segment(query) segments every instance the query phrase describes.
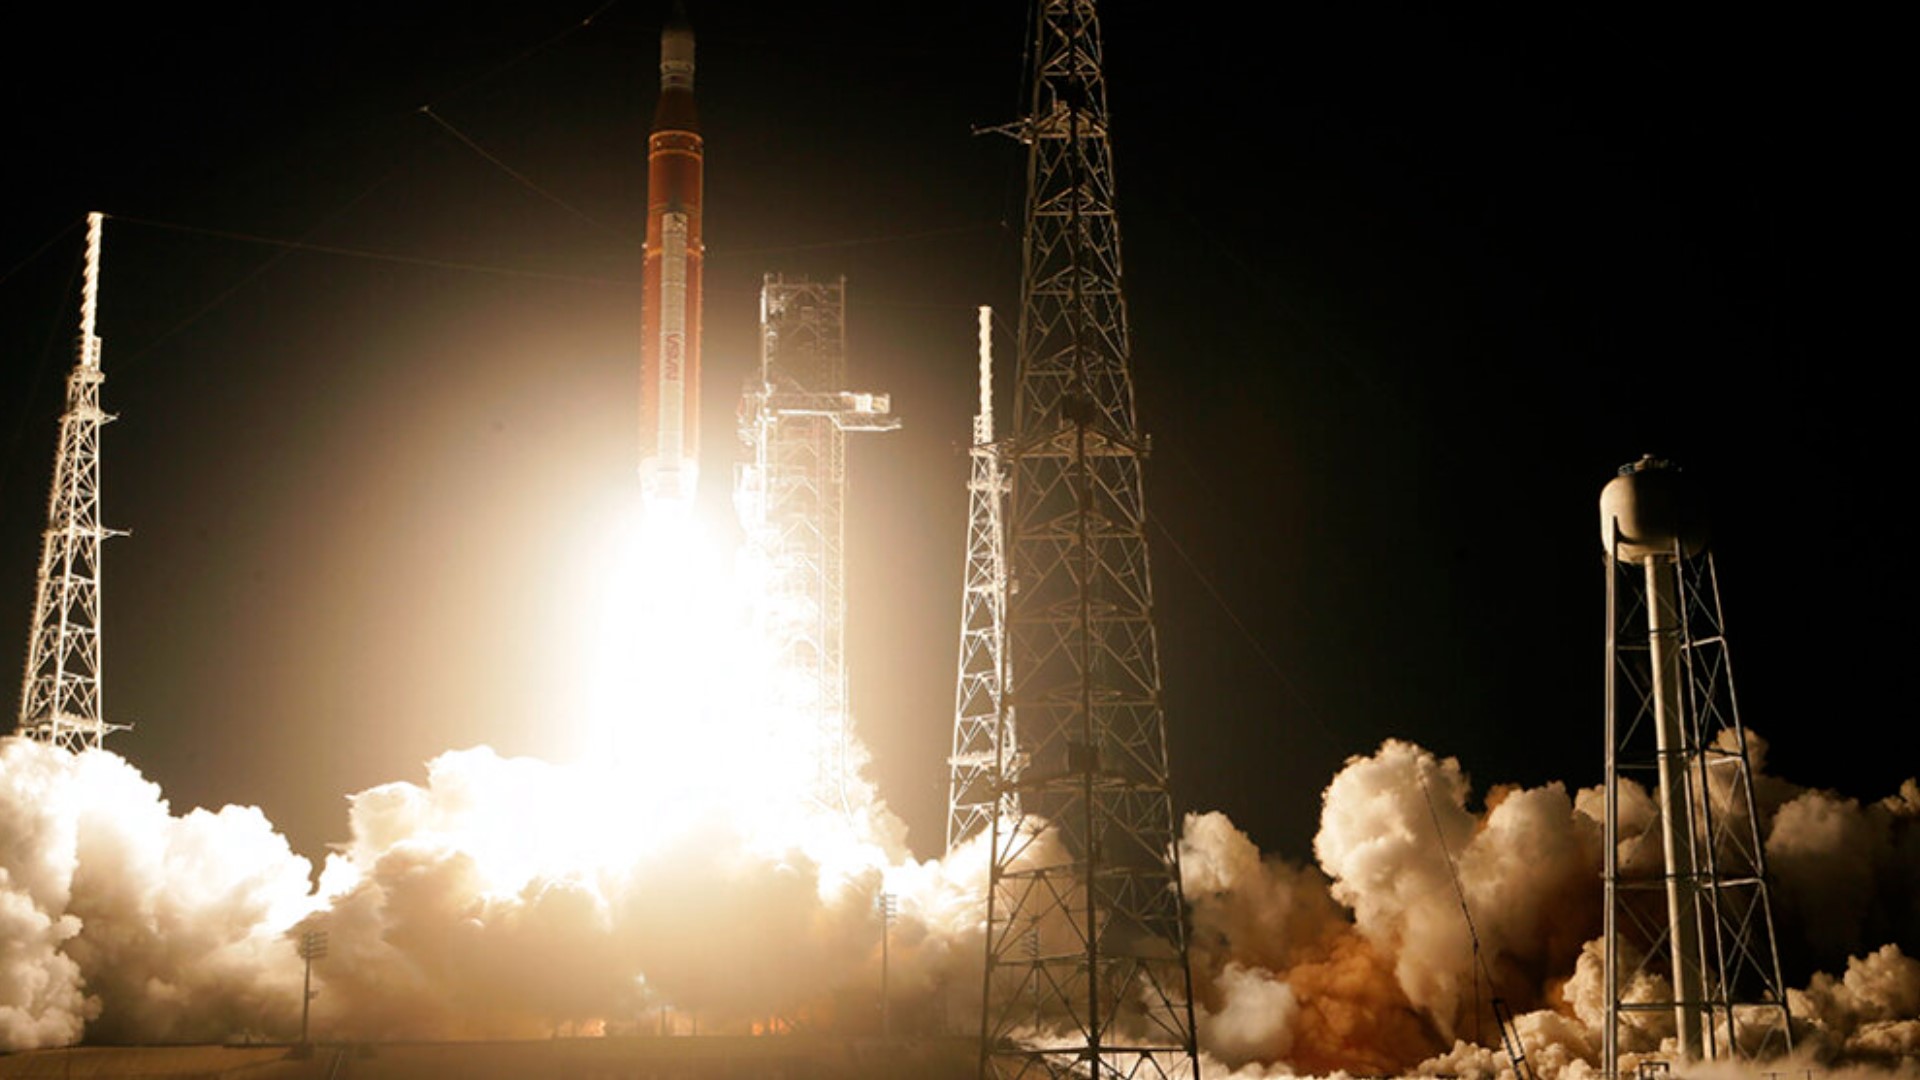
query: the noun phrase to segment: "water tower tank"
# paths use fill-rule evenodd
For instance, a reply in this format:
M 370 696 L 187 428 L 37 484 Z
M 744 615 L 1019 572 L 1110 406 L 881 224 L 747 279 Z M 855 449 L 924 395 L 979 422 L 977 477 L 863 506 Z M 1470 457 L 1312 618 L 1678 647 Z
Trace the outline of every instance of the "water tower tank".
M 1612 551 L 1616 522 L 1620 539 L 1618 554 L 1624 559 L 1639 560 L 1651 555 L 1672 553 L 1677 539 L 1687 555 L 1697 555 L 1707 547 L 1705 520 L 1691 484 L 1676 466 L 1649 455 L 1620 469 L 1619 474 L 1604 487 L 1600 498 L 1602 547 Z

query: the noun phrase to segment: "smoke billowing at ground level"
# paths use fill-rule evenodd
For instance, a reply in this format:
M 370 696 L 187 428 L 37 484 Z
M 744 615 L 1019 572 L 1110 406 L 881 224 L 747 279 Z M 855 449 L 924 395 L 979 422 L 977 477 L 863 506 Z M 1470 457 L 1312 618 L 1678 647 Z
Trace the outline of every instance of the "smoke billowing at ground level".
M 648 836 L 642 819 L 593 828 L 603 795 L 581 770 L 471 748 L 436 757 L 422 783 L 392 782 L 351 797 L 350 841 L 315 870 L 251 807 L 172 814 L 161 790 L 111 752 L 70 755 L 12 737 L 0 742 L 0 1047 L 15 1050 L 76 1042 L 171 1042 L 290 1037 L 298 1031 L 301 966 L 292 942 L 305 930 L 327 930 L 331 954 L 315 967 L 315 1030 L 352 1038 L 470 1038 L 671 1029 L 685 1031 L 875 1030 L 880 939 L 874 900 L 884 890 L 899 896 L 889 967 L 896 1031 L 968 1030 L 976 1021 L 985 858 L 976 848 L 926 863 L 908 857 L 899 821 L 868 791 L 852 812 L 771 833 L 748 818 L 715 811 Z M 1346 766 L 1326 787 L 1313 867 L 1269 857 L 1220 813 L 1191 814 L 1181 843 L 1207 1075 L 1239 1078 L 1305 1074 L 1499 1074 L 1508 1068 L 1485 1003 L 1496 993 L 1511 1004 L 1529 1060 L 1546 1077 L 1593 1074 L 1599 1052 L 1600 792 L 1553 785 L 1476 792 L 1458 762 L 1395 740 Z M 1791 1006 L 1804 1065 L 1920 1074 L 1919 784 L 1869 803 L 1769 777 L 1759 787 L 1784 951 L 1793 961 Z M 1472 937 L 1446 863 L 1455 859 L 1488 976 L 1476 979 Z M 1668 1033 L 1657 1020 L 1635 1034 L 1630 1051 L 1657 1053 Z
M 1182 853 L 1202 1001 L 1201 1040 L 1222 1063 L 1254 1077 L 1270 1066 L 1305 1072 L 1492 1074 L 1508 1069 L 1488 1003 L 1499 995 L 1513 1008 L 1526 1057 L 1544 1075 L 1582 1076 L 1598 1066 L 1604 1005 L 1601 965 L 1602 790 L 1494 787 L 1478 806 L 1460 765 L 1407 742 L 1388 741 L 1369 757 L 1351 759 L 1325 790 L 1314 868 L 1263 857 L 1252 842 L 1217 813 L 1189 817 Z M 1763 835 L 1772 866 L 1781 951 L 1797 960 L 1789 975 L 1796 1042 L 1806 1063 L 1914 1070 L 1920 1063 L 1920 920 L 1912 879 L 1920 860 L 1920 787 L 1910 780 L 1891 796 L 1866 804 L 1762 775 Z M 1663 1015 L 1623 1039 L 1628 1053 L 1671 1053 L 1671 1019 Z M 1645 793 L 1625 792 L 1623 816 L 1654 813 Z M 1475 979 L 1476 951 L 1461 904 L 1472 911 L 1485 978 Z M 1829 924 L 1836 912 L 1861 914 L 1842 929 Z M 1458 864 L 1460 891 L 1454 889 L 1448 857 Z M 1755 739 L 1757 769 L 1765 746 Z

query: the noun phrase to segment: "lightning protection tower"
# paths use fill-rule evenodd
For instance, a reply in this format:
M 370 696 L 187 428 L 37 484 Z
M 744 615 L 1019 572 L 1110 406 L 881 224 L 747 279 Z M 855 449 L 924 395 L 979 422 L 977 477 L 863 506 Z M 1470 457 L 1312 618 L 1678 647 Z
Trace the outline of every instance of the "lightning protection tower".
M 1000 448 L 1009 481 L 1004 721 L 1018 712 L 1018 747 L 1002 726 L 996 779 L 1024 816 L 993 821 L 982 1025 L 982 1077 L 1198 1077 L 1192 998 L 1168 768 L 1141 474 L 1146 447 L 1136 421 L 1099 25 L 1093 0 L 1037 0 L 1026 117 L 1001 130 L 1022 140 L 1029 153 L 1013 432 Z
M 99 429 L 113 417 L 100 409 L 101 340 L 94 334 L 104 214 L 88 214 L 78 355 L 68 381 L 39 565 L 17 729 L 20 734 L 75 752 L 100 747 L 107 732 L 121 728 L 103 721 L 101 678 L 101 543 L 113 533 L 100 524 Z
M 1670 1028 L 1681 1063 L 1779 1056 L 1791 1050 L 1791 1030 L 1772 923 L 1761 834 L 1722 622 L 1717 579 L 1702 520 L 1681 472 L 1670 464 L 1648 457 L 1622 468 L 1600 495 L 1602 536 L 1608 565 L 1606 832 L 1603 1071 L 1617 1078 L 1621 1054 L 1653 1051 Z
M 749 383 L 741 408 L 741 435 L 752 455 L 735 485 L 737 510 L 747 536 L 769 574 L 762 619 L 787 681 L 777 689 L 777 707 L 809 726 L 808 747 L 815 772 L 812 790 L 820 803 L 838 809 L 847 806 L 849 719 L 845 650 L 845 563 L 846 433 L 894 431 L 901 423 L 890 411 L 889 395 L 846 391 L 845 280 L 824 283 L 767 274 L 761 296 L 761 362 L 757 380 Z
M 991 309 L 979 308 L 979 410 L 973 421 L 973 440 L 970 448 L 969 521 L 960 630 L 955 719 L 952 744 L 947 845 L 949 851 L 991 830 L 996 818 L 1016 819 L 1020 807 L 1011 789 L 999 782 L 1001 758 L 1016 751 L 1015 721 L 1011 711 L 1003 709 L 1003 655 L 1006 576 L 1002 508 L 1006 485 L 1003 465 L 995 445 L 992 408 Z

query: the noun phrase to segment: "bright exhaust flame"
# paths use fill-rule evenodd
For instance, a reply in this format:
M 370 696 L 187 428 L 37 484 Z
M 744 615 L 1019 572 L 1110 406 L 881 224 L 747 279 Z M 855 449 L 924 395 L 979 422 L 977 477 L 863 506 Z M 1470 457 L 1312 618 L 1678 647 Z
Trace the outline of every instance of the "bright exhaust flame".
M 596 555 L 593 631 L 581 647 L 588 669 L 579 772 L 587 788 L 603 801 L 590 847 L 617 860 L 648 853 L 695 828 L 725 826 L 765 854 L 796 848 L 851 869 L 890 861 L 872 839 L 873 798 L 833 814 L 818 807 L 813 783 L 822 766 L 815 758 L 841 749 L 820 745 L 816 726 L 795 712 L 807 699 L 792 692 L 810 673 L 785 671 L 764 628 L 778 623 L 783 614 L 767 611 L 765 570 L 729 547 L 684 502 L 635 500 L 623 505 Z
M 656 844 L 713 815 L 751 821 L 783 793 L 774 753 L 781 732 L 759 702 L 767 676 L 753 642 L 751 610 L 736 587 L 730 561 L 685 506 L 664 502 L 642 509 L 636 500 L 606 541 L 592 633 L 587 644 L 586 770 L 597 788 L 618 799 L 609 831 L 634 843 Z
M 975 964 L 982 860 L 956 860 L 970 879 L 956 882 L 942 863 L 917 864 L 907 853 L 904 827 L 862 782 L 845 806 L 823 807 L 813 787 L 820 748 L 815 726 L 792 715 L 790 686 L 761 630 L 780 616 L 760 609 L 766 580 L 683 505 L 633 498 L 600 519 L 578 564 L 587 582 L 574 634 L 560 644 L 580 661 L 569 716 L 577 749 L 569 764 L 500 756 L 484 746 L 442 754 L 429 764 L 426 783 L 389 783 L 351 797 L 351 843 L 326 861 L 318 890 L 268 933 L 326 928 L 333 942 L 315 1018 L 363 1035 L 524 1036 L 640 1025 L 643 1014 L 700 1016 L 702 1032 L 778 1027 L 854 988 L 877 987 L 878 894 L 894 893 L 900 915 L 892 926 L 891 981 L 896 993 L 926 996 Z

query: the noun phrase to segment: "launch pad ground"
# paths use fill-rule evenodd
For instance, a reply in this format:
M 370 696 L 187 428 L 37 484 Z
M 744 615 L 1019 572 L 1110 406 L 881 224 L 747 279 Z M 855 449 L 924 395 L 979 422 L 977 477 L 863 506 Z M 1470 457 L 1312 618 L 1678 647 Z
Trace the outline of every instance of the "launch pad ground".
M 297 1056 L 290 1046 L 83 1047 L 0 1055 L 0 1080 L 91 1080 L 109 1078 L 171 1080 L 524 1080 L 886 1080 L 910 1075 L 918 1080 L 963 1080 L 976 1074 L 978 1042 L 967 1037 L 880 1040 L 795 1036 L 755 1037 L 753 1036 L 566 1038 L 546 1041 L 316 1044 L 308 1057 Z

